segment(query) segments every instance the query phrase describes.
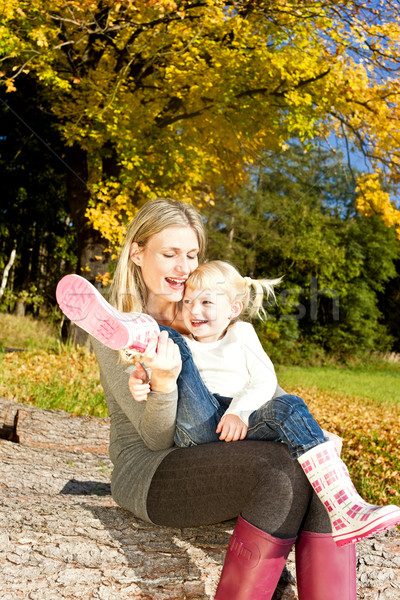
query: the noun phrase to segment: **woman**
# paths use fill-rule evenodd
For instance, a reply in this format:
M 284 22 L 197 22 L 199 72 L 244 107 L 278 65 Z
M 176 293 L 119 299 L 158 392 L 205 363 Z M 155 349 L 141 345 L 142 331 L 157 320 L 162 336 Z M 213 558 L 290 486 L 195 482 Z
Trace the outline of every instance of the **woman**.
M 121 253 L 113 280 L 110 303 L 123 312 L 144 311 L 154 317 L 161 327 L 157 349 L 146 361 L 151 370 L 152 392 L 146 402 L 135 402 L 130 391 L 134 374 L 129 375 L 117 352 L 93 341 L 111 421 L 110 456 L 113 463 L 112 494 L 117 503 L 140 518 L 159 525 L 174 527 L 192 527 L 238 518 L 229 546 L 215 600 L 271 600 L 290 549 L 296 540 L 296 559 L 297 581 L 300 600 L 356 600 L 355 545 L 338 548 L 332 539 L 329 519 L 297 462 L 292 460 L 284 444 L 259 441 L 220 442 L 185 448 L 173 447 L 177 401 L 177 377 L 191 377 L 193 366 L 191 355 L 178 332 L 184 332 L 180 304 L 186 279 L 202 259 L 205 251 L 205 235 L 202 220 L 193 207 L 184 203 L 160 199 L 144 204 L 131 223 Z M 278 386 L 276 394 L 283 394 Z

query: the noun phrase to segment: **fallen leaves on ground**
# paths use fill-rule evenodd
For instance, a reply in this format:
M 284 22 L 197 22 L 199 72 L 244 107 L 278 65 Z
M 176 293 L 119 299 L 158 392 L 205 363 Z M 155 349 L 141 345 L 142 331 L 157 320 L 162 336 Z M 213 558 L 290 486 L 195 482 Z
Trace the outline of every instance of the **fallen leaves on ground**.
M 400 429 L 400 406 L 394 403 L 379 403 L 372 400 L 355 397 L 348 397 L 322 392 L 315 387 L 311 389 L 296 387 L 290 391 L 300 396 L 305 400 L 314 416 L 322 428 L 333 432 L 343 438 L 342 457 L 348 467 L 359 493 L 368 501 L 379 503 L 394 503 L 400 505 L 400 456 L 399 451 Z
M 105 416 L 106 409 L 99 377 L 99 369 L 94 354 L 83 348 L 66 348 L 57 352 L 39 351 L 6 353 L 2 358 L 0 385 L 0 396 L 44 408 L 50 407 L 66 410 L 75 414 L 94 414 L 98 416 Z M 51 404 L 46 403 L 46 396 L 51 399 Z

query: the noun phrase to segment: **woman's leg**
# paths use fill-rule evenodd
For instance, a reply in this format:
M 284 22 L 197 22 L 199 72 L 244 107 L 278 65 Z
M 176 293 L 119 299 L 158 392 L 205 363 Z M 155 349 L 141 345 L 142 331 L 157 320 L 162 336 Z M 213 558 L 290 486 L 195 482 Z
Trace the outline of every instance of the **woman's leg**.
M 148 493 L 147 508 L 151 520 L 157 524 L 175 527 L 191 527 L 219 522 L 235 518 L 240 514 L 254 526 L 274 536 L 282 538 L 291 538 L 296 536 L 304 519 L 312 494 L 312 489 L 297 462 L 292 460 L 286 447 L 282 444 L 244 440 L 230 443 L 217 443 L 177 449 L 165 458 L 155 473 Z
M 299 600 L 351 600 L 356 600 L 357 575 L 356 570 L 356 544 L 338 547 L 332 537 L 330 520 L 322 504 L 316 494 L 314 493 L 304 522 L 295 547 L 296 569 L 296 576 Z
M 288 451 L 283 444 L 245 441 L 212 444 L 177 450 L 168 455 L 156 472 L 148 494 L 148 510 L 150 517 L 155 523 L 175 527 L 189 527 L 218 522 L 234 518 L 241 513 L 246 522 L 259 529 L 258 538 L 265 532 L 275 538 L 271 543 L 274 548 L 286 540 L 288 546 L 301 529 L 300 542 L 296 548 L 297 574 L 302 600 L 338 600 L 331 595 L 331 577 L 335 578 L 340 600 L 355 600 L 354 592 L 356 585 L 355 558 L 355 547 L 338 548 L 332 540 L 330 522 L 324 507 L 311 489 L 297 462 L 292 460 Z M 238 551 L 243 545 L 235 532 L 243 536 L 239 521 L 231 540 L 226 560 L 228 576 L 232 559 L 237 562 Z M 288 548 L 281 551 L 276 570 L 263 563 L 261 577 L 267 573 L 271 573 L 273 587 L 278 581 Z M 233 561 L 233 570 L 239 577 L 243 576 L 242 569 Z M 307 597 L 313 588 L 320 595 Z M 237 600 L 229 589 L 229 600 Z M 239 589 L 238 580 L 234 578 L 235 590 Z M 319 544 L 319 552 L 316 551 L 316 539 Z M 224 588 L 220 587 L 220 594 L 224 594 Z M 325 554 L 328 560 L 320 560 Z M 246 589 L 247 598 L 252 597 Z M 252 536 L 249 543 L 255 543 Z
M 300 534 L 296 544 L 295 556 L 296 560 L 296 575 L 299 600 L 356 600 L 357 595 L 356 586 L 357 581 L 356 572 L 356 549 L 355 544 L 339 547 L 335 543 L 331 534 L 327 533 L 315 533 L 304 530 Z
M 160 465 L 153 479 L 148 496 L 147 507 L 150 518 L 156 523 L 176 527 L 188 527 L 231 519 L 240 515 L 230 540 L 215 600 L 271 600 L 287 557 L 294 542 L 312 493 L 304 475 L 283 444 L 253 441 L 243 441 L 229 444 L 221 442 L 179 449 L 169 454 Z

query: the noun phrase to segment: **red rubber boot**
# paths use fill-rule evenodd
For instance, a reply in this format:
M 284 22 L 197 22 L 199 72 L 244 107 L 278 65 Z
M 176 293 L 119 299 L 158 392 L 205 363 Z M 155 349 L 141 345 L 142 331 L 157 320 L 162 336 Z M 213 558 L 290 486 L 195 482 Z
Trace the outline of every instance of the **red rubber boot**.
M 298 594 L 299 600 L 356 600 L 357 595 L 356 586 L 356 548 L 354 544 L 338 547 L 331 534 L 321 534 L 304 531 L 300 534 L 295 550 L 296 562 L 296 571 Z
M 275 537 L 257 528 L 240 516 L 230 539 L 220 580 L 214 600 L 271 600 L 277 585 L 288 555 L 296 538 L 282 539 Z

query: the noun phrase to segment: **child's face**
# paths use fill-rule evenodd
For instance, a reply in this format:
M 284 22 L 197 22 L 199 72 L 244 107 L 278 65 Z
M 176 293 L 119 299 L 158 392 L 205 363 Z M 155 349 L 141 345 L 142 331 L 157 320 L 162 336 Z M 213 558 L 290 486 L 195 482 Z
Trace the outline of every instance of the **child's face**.
M 183 301 L 183 311 L 182 311 L 184 323 L 189 332 L 200 342 L 213 342 L 222 338 L 232 319 L 240 315 L 241 303 L 238 301 L 231 302 L 227 295 L 220 290 L 185 289 Z

